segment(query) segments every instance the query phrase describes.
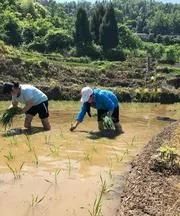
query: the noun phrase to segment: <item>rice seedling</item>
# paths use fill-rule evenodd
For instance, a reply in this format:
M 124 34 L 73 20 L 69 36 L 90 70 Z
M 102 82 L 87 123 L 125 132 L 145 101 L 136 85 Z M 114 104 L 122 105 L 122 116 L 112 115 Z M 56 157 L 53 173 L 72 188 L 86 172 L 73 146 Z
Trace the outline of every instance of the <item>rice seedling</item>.
M 24 164 L 24 162 L 20 165 L 19 169 L 15 168 L 14 168 L 9 164 L 7 163 L 8 168 L 9 168 L 12 173 L 14 177 L 14 179 L 20 179 L 21 175 L 20 174 Z
M 128 155 L 129 153 L 129 149 L 127 148 L 124 153 L 124 155 Z
M 125 143 L 129 146 L 133 146 L 134 144 L 134 142 L 136 138 L 135 135 L 132 139 L 131 143 L 128 142 L 124 140 Z
M 120 157 L 117 153 L 115 153 L 116 159 L 116 160 L 118 163 L 122 161 L 123 160 L 123 156 Z
M 113 176 L 112 173 L 112 169 L 110 168 L 108 172 L 109 177 L 111 180 Z
M 34 155 L 36 167 L 37 165 L 38 167 L 39 163 L 38 157 L 36 153 L 35 148 L 32 148 L 33 155 Z
M 84 160 L 87 161 L 91 161 L 92 159 L 92 155 L 89 154 L 91 153 L 84 153 Z
M 71 163 L 71 161 L 69 155 L 67 155 L 68 159 L 68 172 L 69 176 L 70 176 L 72 168 Z
M 51 136 L 50 135 L 46 135 L 45 133 L 45 143 L 46 145 L 50 145 L 50 140 Z
M 55 184 L 57 184 L 57 177 L 59 174 L 61 170 L 62 169 L 56 169 L 55 172 L 54 176 L 55 180 Z
M 17 139 L 17 138 L 14 134 L 12 137 L 11 144 L 16 146 L 18 144 Z
M 10 150 L 7 155 L 4 155 L 5 158 L 9 161 L 11 161 L 15 159 L 15 154 L 14 156 Z
M 111 180 L 112 178 L 112 170 L 113 166 L 112 159 L 111 157 L 109 160 L 109 165 L 110 167 L 108 173 Z
M 26 138 L 26 140 L 25 144 L 27 145 L 29 152 L 31 152 L 33 148 L 32 149 L 31 139 L 30 141 L 30 136 L 27 134 L 25 134 Z
M 94 145 L 93 144 L 92 151 L 96 153 L 97 153 L 97 147 Z
M 111 117 L 105 116 L 103 119 L 103 125 L 104 129 L 106 129 L 115 130 L 115 127 Z
M 105 179 L 104 181 L 101 175 L 100 176 L 101 183 L 101 187 L 100 191 L 99 196 L 96 197 L 94 202 L 93 205 L 92 211 L 88 210 L 90 215 L 91 216 L 103 216 L 102 211 L 102 199 L 104 194 L 109 192 L 110 190 L 108 188 Z
M 63 138 L 64 138 L 64 137 L 61 127 L 59 128 L 60 130 L 60 137 Z
M 90 215 L 91 216 L 103 216 L 102 213 L 102 204 L 103 190 L 101 190 L 99 196 L 96 197 L 94 201 L 92 211 L 88 210 Z
M 45 195 L 39 198 L 39 196 L 37 195 L 32 194 L 31 207 L 35 207 L 36 206 L 41 202 L 44 200 L 45 196 Z
M 12 107 L 12 108 L 5 110 L 3 114 L 2 114 L 0 118 L 0 122 L 5 129 L 6 131 L 7 127 L 11 127 L 13 123 L 13 119 L 15 116 L 16 115 L 21 113 L 21 108 L 17 107 Z
M 88 210 L 90 215 L 91 216 L 103 216 L 102 213 L 102 197 L 103 195 L 102 190 L 99 195 L 99 196 L 96 197 L 94 202 L 93 205 L 92 211 Z
M 50 149 L 51 154 L 55 156 L 59 156 L 60 146 L 58 145 L 53 144 L 49 149 Z
M 111 190 L 109 190 L 105 179 L 104 181 L 102 177 L 100 174 L 101 186 L 101 190 L 103 194 L 107 193 Z

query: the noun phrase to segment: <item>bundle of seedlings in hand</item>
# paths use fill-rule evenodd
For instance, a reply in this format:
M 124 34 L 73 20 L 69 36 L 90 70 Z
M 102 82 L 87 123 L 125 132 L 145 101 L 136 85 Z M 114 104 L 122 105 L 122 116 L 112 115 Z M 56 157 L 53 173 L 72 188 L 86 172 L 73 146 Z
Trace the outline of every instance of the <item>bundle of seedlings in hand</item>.
M 5 110 L 5 112 L 1 115 L 0 120 L 0 122 L 5 129 L 6 131 L 7 126 L 11 127 L 11 124 L 12 126 L 14 116 L 18 114 L 21 114 L 21 108 L 17 107 L 12 107 L 12 108 Z
M 111 117 L 105 116 L 103 119 L 103 125 L 104 129 L 108 129 L 115 130 L 115 127 Z

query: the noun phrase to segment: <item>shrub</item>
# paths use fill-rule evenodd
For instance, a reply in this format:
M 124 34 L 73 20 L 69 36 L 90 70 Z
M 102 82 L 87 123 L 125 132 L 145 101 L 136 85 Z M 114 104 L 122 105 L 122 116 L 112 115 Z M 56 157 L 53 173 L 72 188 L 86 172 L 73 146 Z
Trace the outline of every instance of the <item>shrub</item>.
M 104 55 L 107 60 L 112 61 L 125 61 L 126 59 L 126 58 L 125 54 L 123 50 L 118 49 L 114 48 L 116 49 L 111 49 L 106 51 Z
M 58 31 L 49 31 L 47 35 L 46 34 L 45 39 L 47 46 L 47 51 L 50 52 L 55 51 L 59 51 L 66 48 L 66 49 L 69 48 L 72 43 L 72 39 L 65 31 L 61 30 L 56 30 Z

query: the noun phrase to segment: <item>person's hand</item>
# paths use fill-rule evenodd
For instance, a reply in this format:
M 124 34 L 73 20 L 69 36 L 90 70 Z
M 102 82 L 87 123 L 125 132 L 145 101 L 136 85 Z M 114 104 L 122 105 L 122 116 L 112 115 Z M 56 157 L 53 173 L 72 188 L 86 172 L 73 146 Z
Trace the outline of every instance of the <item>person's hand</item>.
M 17 108 L 17 112 L 18 114 L 22 114 L 23 112 L 22 108 L 18 107 Z
M 107 111 L 107 116 L 110 117 L 112 116 L 113 111 L 109 111 L 108 113 Z
M 70 131 L 72 132 L 73 131 L 77 128 L 76 127 L 75 125 L 71 125 Z

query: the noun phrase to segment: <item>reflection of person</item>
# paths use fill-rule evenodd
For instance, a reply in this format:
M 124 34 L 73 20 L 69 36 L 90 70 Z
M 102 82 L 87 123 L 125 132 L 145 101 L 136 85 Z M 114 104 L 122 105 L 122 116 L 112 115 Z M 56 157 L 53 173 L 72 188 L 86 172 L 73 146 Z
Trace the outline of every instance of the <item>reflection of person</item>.
M 31 123 L 34 116 L 38 113 L 41 120 L 43 126 L 45 130 L 50 130 L 50 124 L 48 119 L 49 115 L 48 108 L 48 99 L 46 95 L 41 91 L 35 87 L 31 85 L 21 84 L 14 82 L 10 83 L 4 83 L 3 88 L 3 93 L 6 94 L 10 94 L 12 97 L 12 104 L 11 106 L 17 107 L 19 102 L 25 104 L 25 105 L 22 109 L 22 113 L 26 114 L 24 125 L 25 128 L 31 129 Z
M 76 121 L 71 127 L 70 130 L 72 131 L 76 129 L 78 125 L 82 122 L 86 113 L 90 114 L 89 112 L 90 107 L 97 109 L 97 116 L 98 126 L 99 130 L 103 130 L 103 117 L 107 115 L 107 116 L 112 117 L 116 131 L 116 132 L 121 133 L 122 131 L 121 124 L 120 126 L 119 119 L 119 109 L 118 100 L 116 96 L 112 91 L 99 89 L 93 89 L 89 87 L 83 87 L 81 91 L 81 102 L 83 103 L 80 111 L 77 116 Z

